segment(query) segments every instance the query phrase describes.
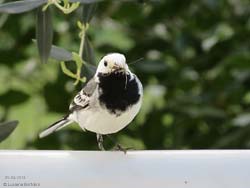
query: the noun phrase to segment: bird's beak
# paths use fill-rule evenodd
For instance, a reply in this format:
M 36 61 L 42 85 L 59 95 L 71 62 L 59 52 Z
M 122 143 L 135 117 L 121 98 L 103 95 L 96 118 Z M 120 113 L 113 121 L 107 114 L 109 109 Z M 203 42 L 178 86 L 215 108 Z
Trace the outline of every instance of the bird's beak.
M 116 64 L 114 64 L 112 68 L 112 71 L 124 71 L 125 70 L 124 67 L 122 67 Z

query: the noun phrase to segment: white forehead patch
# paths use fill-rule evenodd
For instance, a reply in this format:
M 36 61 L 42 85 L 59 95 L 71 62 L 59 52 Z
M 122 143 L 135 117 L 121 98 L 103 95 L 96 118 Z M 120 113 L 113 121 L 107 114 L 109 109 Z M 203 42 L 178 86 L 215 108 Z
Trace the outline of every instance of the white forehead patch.
M 126 59 L 124 55 L 119 53 L 112 53 L 110 54 L 109 54 L 103 57 L 103 59 L 109 62 L 114 62 L 120 64 L 126 63 Z
M 117 66 L 124 69 L 126 72 L 130 73 L 130 71 L 127 64 L 126 63 L 126 59 L 124 55 L 119 53 L 110 53 L 103 57 L 99 63 L 95 76 L 97 83 L 98 81 L 98 74 L 101 73 L 107 74 L 111 73 L 114 67 Z

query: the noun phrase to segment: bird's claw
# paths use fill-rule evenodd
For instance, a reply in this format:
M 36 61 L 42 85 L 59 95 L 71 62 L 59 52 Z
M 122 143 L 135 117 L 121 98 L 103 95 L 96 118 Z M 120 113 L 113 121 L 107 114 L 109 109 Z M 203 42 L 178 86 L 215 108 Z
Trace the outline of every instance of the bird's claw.
M 116 144 L 116 145 L 113 150 L 117 151 L 121 151 L 125 153 L 123 154 L 126 154 L 128 150 L 132 150 L 134 148 L 130 147 L 125 148 L 120 145 L 121 144 Z
M 97 134 L 96 137 L 97 135 L 97 139 L 98 147 L 101 151 L 105 151 L 105 149 L 103 145 L 103 138 L 101 134 Z

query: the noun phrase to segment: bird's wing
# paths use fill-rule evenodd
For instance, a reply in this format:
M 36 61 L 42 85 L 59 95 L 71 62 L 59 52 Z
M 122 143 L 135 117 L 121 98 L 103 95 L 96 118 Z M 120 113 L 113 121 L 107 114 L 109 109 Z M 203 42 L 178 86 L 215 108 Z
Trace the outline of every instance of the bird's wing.
M 93 77 L 85 86 L 74 98 L 74 99 L 71 104 L 69 109 L 70 111 L 71 112 L 85 108 L 89 106 L 90 97 L 91 97 L 95 90 L 97 86 L 97 84 L 94 79 Z
M 86 85 L 75 97 L 70 106 L 69 111 L 70 111 L 68 114 L 58 121 L 54 123 L 45 130 L 38 136 L 41 138 L 47 136 L 52 133 L 64 127 L 73 122 L 74 121 L 70 118 L 72 114 L 72 112 L 86 108 L 89 106 L 90 97 L 92 96 L 97 86 L 97 84 L 94 79 L 93 77 Z

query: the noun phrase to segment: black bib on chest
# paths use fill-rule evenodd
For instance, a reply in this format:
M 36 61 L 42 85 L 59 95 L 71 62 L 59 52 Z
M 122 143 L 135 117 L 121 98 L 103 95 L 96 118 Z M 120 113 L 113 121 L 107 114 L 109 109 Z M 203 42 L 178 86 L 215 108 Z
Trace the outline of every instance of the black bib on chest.
M 130 80 L 130 75 L 126 75 L 123 73 L 112 73 L 107 75 L 103 74 L 99 73 L 101 74 L 98 74 L 99 80 L 100 80 L 99 87 L 101 94 L 99 98 L 101 104 L 105 105 L 108 110 L 112 113 L 122 112 L 124 111 L 132 105 L 137 103 L 138 102 L 140 97 L 138 84 L 137 83 L 135 79 Z

